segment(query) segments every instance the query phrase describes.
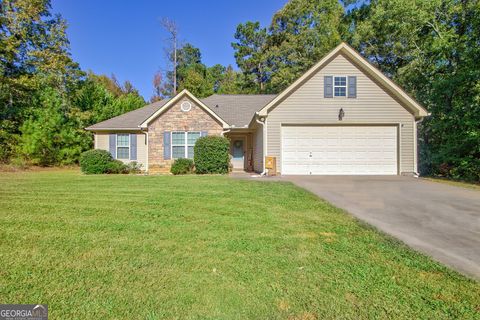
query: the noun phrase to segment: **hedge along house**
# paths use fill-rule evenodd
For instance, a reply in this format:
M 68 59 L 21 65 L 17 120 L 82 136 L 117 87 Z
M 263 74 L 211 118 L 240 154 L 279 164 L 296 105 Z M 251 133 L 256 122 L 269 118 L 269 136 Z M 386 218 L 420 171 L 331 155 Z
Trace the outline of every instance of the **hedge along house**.
M 342 43 L 333 50 L 279 95 L 213 95 L 200 100 L 185 89 L 170 99 L 166 99 L 91 126 L 86 129 L 94 132 L 95 148 L 110 151 L 114 157 L 125 162 L 136 161 L 149 173 L 168 172 L 173 160 L 179 158 L 193 158 L 193 147 L 197 138 L 207 135 L 223 135 L 230 139 L 230 150 L 233 168 L 248 171 L 265 172 L 265 156 L 275 156 L 278 174 L 411 174 L 417 172 L 417 123 L 429 114 L 400 88 L 346 44 Z

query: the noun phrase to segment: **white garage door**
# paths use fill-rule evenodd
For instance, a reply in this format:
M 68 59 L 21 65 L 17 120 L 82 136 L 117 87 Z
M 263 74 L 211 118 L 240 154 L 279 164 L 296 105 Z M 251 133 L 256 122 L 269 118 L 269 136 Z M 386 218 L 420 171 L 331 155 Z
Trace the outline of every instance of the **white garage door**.
M 282 126 L 282 174 L 315 175 L 391 175 L 397 174 L 397 126 Z

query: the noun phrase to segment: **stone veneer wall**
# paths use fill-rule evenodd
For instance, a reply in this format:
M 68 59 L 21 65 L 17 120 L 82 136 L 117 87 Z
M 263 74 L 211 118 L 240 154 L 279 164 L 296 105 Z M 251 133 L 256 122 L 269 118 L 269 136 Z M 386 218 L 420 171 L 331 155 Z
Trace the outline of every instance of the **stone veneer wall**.
M 207 131 L 209 135 L 220 135 L 223 130 L 222 124 L 215 119 L 203 109 L 188 98 L 184 98 L 171 107 L 150 123 L 148 127 L 148 157 L 149 173 L 168 173 L 174 160 L 164 160 L 163 141 L 163 135 L 164 131 Z M 188 100 L 192 105 L 191 111 L 183 112 L 180 107 L 181 103 Z

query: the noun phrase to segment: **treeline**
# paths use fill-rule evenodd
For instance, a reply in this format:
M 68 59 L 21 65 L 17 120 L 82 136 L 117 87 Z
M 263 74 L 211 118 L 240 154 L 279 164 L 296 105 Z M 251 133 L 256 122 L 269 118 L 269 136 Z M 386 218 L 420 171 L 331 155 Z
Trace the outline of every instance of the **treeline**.
M 0 162 L 28 163 L 45 166 L 54 165 L 67 165 L 77 163 L 81 153 L 93 147 L 91 133 L 84 131 L 84 127 L 143 106 L 145 101 L 128 81 L 120 85 L 114 77 L 101 76 L 83 72 L 70 56 L 68 39 L 65 32 L 67 23 L 59 16 L 50 15 L 50 1 L 20 1 L 2 0 L 0 4 Z
M 209 67 L 202 62 L 200 50 L 187 43 L 178 50 L 176 81 L 178 90 L 185 88 L 201 98 L 214 93 L 279 93 L 339 43 L 345 40 L 407 91 L 432 113 L 419 127 L 420 159 L 421 173 L 475 181 L 480 181 L 480 40 L 480 2 L 476 0 L 384 0 L 380 1 L 330 0 L 291 0 L 274 15 L 270 26 L 262 26 L 257 22 L 247 22 L 237 26 L 232 44 L 239 71 L 220 65 Z M 0 2 L 0 160 L 22 159 L 41 165 L 51 165 L 76 163 L 81 152 L 93 146 L 91 136 L 82 128 L 91 124 L 142 106 L 144 101 L 129 82 L 119 85 L 115 79 L 84 73 L 71 58 L 65 31 L 65 21 L 59 16 L 51 16 L 49 0 L 35 2 L 4 0 Z M 153 101 L 173 94 L 173 71 L 155 74 Z

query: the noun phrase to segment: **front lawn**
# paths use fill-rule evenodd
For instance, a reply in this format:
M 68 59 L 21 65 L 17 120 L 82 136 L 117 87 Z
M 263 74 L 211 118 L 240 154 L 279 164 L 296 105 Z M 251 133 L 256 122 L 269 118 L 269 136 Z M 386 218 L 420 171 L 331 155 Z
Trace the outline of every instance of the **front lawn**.
M 480 318 L 480 285 L 407 248 L 357 221 L 340 210 L 289 183 L 238 180 L 217 176 L 85 176 L 75 171 L 0 173 L 0 303 L 48 303 L 51 319 L 325 319 L 333 318 L 352 319 L 425 319 Z

